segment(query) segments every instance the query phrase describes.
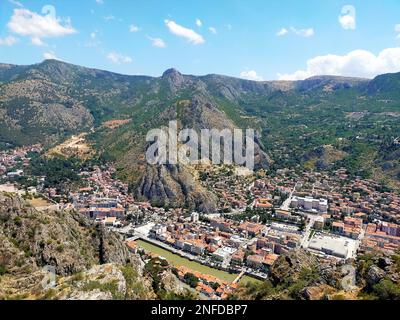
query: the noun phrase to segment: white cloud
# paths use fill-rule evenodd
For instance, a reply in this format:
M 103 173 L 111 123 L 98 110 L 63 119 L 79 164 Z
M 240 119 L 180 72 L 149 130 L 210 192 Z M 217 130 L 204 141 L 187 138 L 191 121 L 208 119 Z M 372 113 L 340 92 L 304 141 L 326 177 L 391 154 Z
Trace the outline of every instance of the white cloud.
M 41 39 L 44 38 L 60 37 L 76 33 L 77 31 L 72 27 L 69 19 L 64 19 L 64 25 L 60 23 L 62 22 L 61 19 L 51 15 L 42 16 L 36 13 L 26 9 L 15 9 L 11 18 L 7 26 L 13 32 L 20 35 L 31 37 L 33 44 L 38 43 L 42 43 Z
M 350 5 L 346 5 L 345 7 L 344 5 L 341 11 L 341 15 L 338 18 L 339 22 L 344 30 L 352 30 L 356 29 L 356 10 L 354 6 Z
M 197 45 L 205 43 L 205 41 L 203 37 L 199 34 L 192 30 L 182 26 L 173 21 L 169 20 L 164 20 L 165 23 L 170 32 L 180 37 L 182 37 L 188 40 L 188 42 L 193 43 L 191 44 Z
M 128 56 L 126 56 L 117 52 L 111 52 L 107 55 L 107 59 L 116 64 L 125 64 L 132 63 L 132 58 Z
M 203 24 L 201 20 L 200 19 L 196 19 L 196 24 L 198 27 L 202 27 Z
M 310 37 L 314 35 L 315 33 L 313 28 L 301 29 L 297 29 L 293 27 L 290 27 L 291 31 L 297 35 L 304 37 Z
M 20 7 L 24 7 L 22 3 L 16 0 L 8 0 L 8 2 L 16 6 Z
M 400 40 L 400 24 L 397 24 L 395 27 L 395 32 L 398 33 L 397 39 L 398 37 Z
M 16 38 L 12 36 L 9 36 L 5 38 L 0 38 L 0 45 L 7 46 L 12 46 L 20 41 Z
M 46 46 L 46 42 L 45 44 L 41 39 L 37 37 L 33 37 L 32 39 L 31 37 L 31 44 L 35 46 Z
M 253 70 L 248 70 L 250 71 L 244 71 L 240 73 L 240 77 L 248 80 L 259 81 L 263 81 L 263 78 L 257 74 L 257 72 Z
M 291 32 L 296 35 L 304 37 L 310 37 L 314 35 L 315 33 L 314 29 L 312 28 L 298 29 L 294 27 L 290 27 L 289 29 L 282 27 L 276 34 L 276 36 L 284 36 Z
M 129 30 L 130 32 L 135 33 L 141 30 L 140 29 L 138 26 L 132 24 L 131 26 L 130 24 Z
M 209 33 L 216 34 L 217 34 L 217 29 L 213 27 L 209 27 L 209 29 L 207 29 L 211 32 Z
M 96 0 L 96 3 L 99 4 L 104 4 L 104 0 Z
M 276 34 L 278 36 L 282 36 L 286 35 L 289 31 L 285 28 L 281 28 Z
M 343 29 L 347 30 L 352 29 L 352 30 L 356 29 L 356 22 L 355 18 L 349 15 L 342 15 L 344 16 L 339 16 L 339 22 L 341 25 Z
M 43 55 L 44 59 L 47 60 L 51 59 L 54 60 L 59 60 L 56 55 L 53 51 L 48 51 L 50 52 L 45 52 Z
M 152 42 L 152 46 L 159 48 L 165 48 L 166 46 L 166 44 L 163 39 L 159 38 L 153 38 L 149 36 L 147 38 Z
M 365 50 L 354 50 L 345 55 L 332 55 L 318 56 L 307 61 L 307 68 L 304 70 L 299 70 L 292 74 L 278 74 L 279 80 L 301 80 L 318 75 L 326 75 L 347 76 L 372 78 L 380 74 L 396 72 L 400 72 L 400 48 L 388 48 L 383 50 L 377 55 Z

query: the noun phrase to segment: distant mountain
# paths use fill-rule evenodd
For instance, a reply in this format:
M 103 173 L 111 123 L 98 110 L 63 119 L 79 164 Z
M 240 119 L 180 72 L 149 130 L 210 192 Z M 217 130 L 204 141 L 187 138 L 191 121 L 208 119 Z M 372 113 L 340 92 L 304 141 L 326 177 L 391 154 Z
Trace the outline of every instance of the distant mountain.
M 368 85 L 367 89 L 370 94 L 393 94 L 397 96 L 398 97 L 400 97 L 400 91 L 399 93 L 400 83 L 400 73 L 395 73 L 391 74 L 387 74 L 378 76 L 374 79 L 368 83 Z
M 167 125 L 169 120 L 178 120 L 181 128 L 254 128 L 257 132 L 257 168 L 264 167 L 274 168 L 303 166 L 314 167 L 319 158 L 311 159 L 308 155 L 319 155 L 314 150 L 329 145 L 330 153 L 348 155 L 344 157 L 327 157 L 336 161 L 327 164 L 324 157 L 324 168 L 346 165 L 352 173 L 395 181 L 400 169 L 399 163 L 394 160 L 386 160 L 387 154 L 381 147 L 394 148 L 390 142 L 400 135 L 399 117 L 400 113 L 400 73 L 379 76 L 373 80 L 328 76 L 320 76 L 300 81 L 270 81 L 258 82 L 217 75 L 195 76 L 182 74 L 174 69 L 169 69 L 160 77 L 128 76 L 77 66 L 54 60 L 47 60 L 39 64 L 27 66 L 0 65 L 0 146 L 29 144 L 40 142 L 50 146 L 62 140 L 69 135 L 94 129 L 89 138 L 100 153 L 117 162 L 121 176 L 134 184 L 137 198 L 151 200 L 162 205 L 185 205 L 205 211 L 215 210 L 215 202 L 210 192 L 202 189 L 196 181 L 196 177 L 188 168 L 165 166 L 161 168 L 148 167 L 144 160 L 145 135 L 149 129 Z M 121 126 L 112 129 L 102 124 L 109 120 L 125 120 Z
M 355 88 L 361 91 L 367 87 L 369 92 L 380 92 L 382 86 L 390 88 L 398 86 L 398 83 L 392 83 L 393 74 L 378 77 L 372 81 L 364 79 L 323 76 L 315 77 L 302 81 L 276 81 L 258 82 L 217 75 L 209 75 L 200 77 L 183 75 L 174 69 L 167 70 L 160 78 L 141 76 L 127 76 L 104 71 L 77 66 L 54 60 L 46 60 L 39 64 L 28 66 L 20 66 L 0 64 L 0 106 L 3 117 L 2 122 L 4 126 L 0 134 L 0 142 L 19 143 L 48 140 L 52 142 L 57 138 L 78 131 L 84 130 L 105 120 L 120 116 L 130 116 L 134 112 L 150 104 L 162 104 L 163 99 L 173 100 L 184 94 L 196 96 L 201 95 L 216 99 L 223 99 L 227 102 L 241 104 L 250 95 L 254 98 L 276 99 L 282 92 L 292 96 L 307 91 L 318 93 L 331 90 L 338 91 Z
M 302 81 L 298 81 L 296 88 L 301 91 L 308 90 L 316 90 L 320 89 L 325 90 L 334 90 L 356 88 L 363 89 L 369 81 L 368 79 L 356 78 L 345 77 L 333 76 L 315 76 Z

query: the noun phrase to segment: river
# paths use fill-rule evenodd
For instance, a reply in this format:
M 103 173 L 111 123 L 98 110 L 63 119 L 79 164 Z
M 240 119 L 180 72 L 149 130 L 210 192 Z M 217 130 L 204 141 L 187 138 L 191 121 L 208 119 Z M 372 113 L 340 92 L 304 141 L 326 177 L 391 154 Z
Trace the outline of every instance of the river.
M 171 264 L 175 266 L 184 266 L 195 271 L 205 274 L 211 275 L 228 282 L 233 282 L 239 274 L 232 274 L 228 272 L 209 267 L 182 257 L 169 251 L 159 247 L 155 245 L 142 240 L 137 240 L 138 245 L 144 249 L 148 251 L 158 255 L 164 258 Z M 259 283 L 262 281 L 249 276 L 245 275 L 241 278 L 240 283 L 243 284 L 249 282 L 254 282 Z

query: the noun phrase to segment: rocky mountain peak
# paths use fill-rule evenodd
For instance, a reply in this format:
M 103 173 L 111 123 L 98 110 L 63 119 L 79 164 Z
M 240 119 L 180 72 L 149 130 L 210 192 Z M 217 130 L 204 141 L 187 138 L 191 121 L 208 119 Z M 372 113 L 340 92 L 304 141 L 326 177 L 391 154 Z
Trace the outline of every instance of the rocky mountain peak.
M 183 76 L 178 70 L 174 68 L 170 68 L 163 73 L 162 78 L 167 79 L 173 80 L 174 81 L 179 80 L 183 80 L 184 77 Z
M 182 76 L 182 75 L 178 70 L 174 68 L 171 68 L 167 70 L 163 73 L 162 77 L 164 78 L 169 77 L 173 77 Z
M 175 93 L 177 89 L 178 89 L 184 84 L 185 80 L 184 76 L 177 70 L 173 68 L 172 68 L 165 71 L 162 76 L 162 79 L 164 79 L 168 81 L 171 91 L 171 92 Z

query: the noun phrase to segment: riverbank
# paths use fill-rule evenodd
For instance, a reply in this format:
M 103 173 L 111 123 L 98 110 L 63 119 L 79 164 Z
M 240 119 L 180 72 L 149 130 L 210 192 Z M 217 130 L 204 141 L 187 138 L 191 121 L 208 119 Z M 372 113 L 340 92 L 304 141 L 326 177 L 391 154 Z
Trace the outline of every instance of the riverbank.
M 221 280 L 228 282 L 233 282 L 237 278 L 238 274 L 236 273 L 231 273 L 213 268 L 203 265 L 199 263 L 182 257 L 167 250 L 150 243 L 143 240 L 136 240 L 137 244 L 144 249 L 150 252 L 158 255 L 164 258 L 171 264 L 174 266 L 184 266 L 195 271 L 205 274 L 211 275 Z M 244 275 L 239 282 L 240 284 L 244 284 L 248 282 L 260 282 L 262 281 L 249 276 Z

